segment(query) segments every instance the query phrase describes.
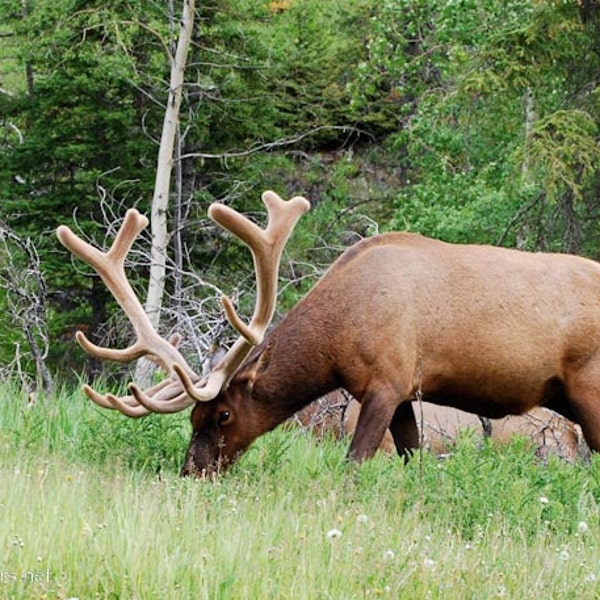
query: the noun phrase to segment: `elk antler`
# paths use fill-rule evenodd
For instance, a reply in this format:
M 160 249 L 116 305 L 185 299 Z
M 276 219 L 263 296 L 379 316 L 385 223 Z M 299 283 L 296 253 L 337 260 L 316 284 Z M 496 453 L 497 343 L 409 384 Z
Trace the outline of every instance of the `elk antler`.
M 130 417 L 140 417 L 153 412 L 178 412 L 198 401 L 208 401 L 214 398 L 228 381 L 253 346 L 261 342 L 274 313 L 276 299 L 279 262 L 286 242 L 299 218 L 310 206 L 307 199 L 296 197 L 286 202 L 273 192 L 267 191 L 261 196 L 268 210 L 268 225 L 264 231 L 239 213 L 221 204 L 213 204 L 209 209 L 209 216 L 248 245 L 252 253 L 257 278 L 257 302 L 250 324 L 246 325 L 237 314 L 230 299 L 224 296 L 221 300 L 229 322 L 241 335 L 213 371 L 203 380 L 190 368 L 178 349 L 179 336 L 166 340 L 156 332 L 127 279 L 124 268 L 124 260 L 135 239 L 148 224 L 148 220 L 135 209 L 128 210 L 111 248 L 106 252 L 100 251 L 78 237 L 66 225 L 57 228 L 57 236 L 64 246 L 95 269 L 132 323 L 137 340 L 127 349 L 110 349 L 95 345 L 79 330 L 75 338 L 87 352 L 102 359 L 129 362 L 145 356 L 166 370 L 171 377 L 144 392 L 132 383 L 128 386 L 133 396 L 117 397 L 111 394 L 102 395 L 86 385 L 83 390 L 91 400 L 106 408 L 115 408 Z

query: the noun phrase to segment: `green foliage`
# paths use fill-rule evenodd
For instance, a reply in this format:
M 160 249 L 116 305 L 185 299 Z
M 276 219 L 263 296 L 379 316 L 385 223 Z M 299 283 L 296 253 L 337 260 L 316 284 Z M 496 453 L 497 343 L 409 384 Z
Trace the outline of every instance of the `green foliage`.
M 400 229 L 417 232 L 453 242 L 462 243 L 476 242 L 485 243 L 497 243 L 518 206 L 518 197 L 511 197 L 506 190 L 498 189 L 482 174 L 478 177 L 472 173 L 459 173 L 445 172 L 425 183 L 415 183 L 398 194 L 396 214 L 390 229 Z
M 271 44 L 275 51 L 276 64 L 270 79 L 269 91 L 278 114 L 287 131 L 302 132 L 313 129 L 325 129 L 307 140 L 307 147 L 338 145 L 348 135 L 348 131 L 327 130 L 328 127 L 347 127 L 353 123 L 347 107 L 349 100 L 347 84 L 352 77 L 352 71 L 361 51 L 361 33 L 365 2 L 305 0 L 301 2 L 292 2 L 289 9 L 272 20 L 273 27 L 269 35 Z
M 35 240 L 53 303 L 49 319 L 52 337 L 55 341 L 50 358 L 54 369 L 71 369 L 74 364 L 63 361 L 69 354 L 60 342 L 90 310 L 90 296 L 95 312 L 90 321 L 97 324 L 106 313 L 107 293 L 75 273 L 64 252 L 59 252 L 54 230 L 59 223 L 71 223 L 76 212 L 79 225 L 86 234 L 93 235 L 102 219 L 100 197 L 112 196 L 117 204 L 122 201 L 138 202 L 140 197 L 148 199 L 154 177 L 155 145 L 143 127 L 156 131 L 160 109 L 146 99 L 156 93 L 146 85 L 147 80 L 164 75 L 164 64 L 154 65 L 146 63 L 144 54 L 152 44 L 159 47 L 156 35 L 132 20 L 131 8 L 117 3 L 82 7 L 80 2 L 66 0 L 62 2 L 35 2 L 13 25 L 13 32 L 18 41 L 20 67 L 32 84 L 5 98 L 4 124 L 14 134 L 0 147 L 0 216 L 18 236 Z M 147 10 L 144 17 L 150 21 L 156 19 L 158 30 L 162 27 L 163 13 Z
M 548 227 L 548 217 L 566 194 L 591 201 L 584 191 L 595 185 L 592 176 L 598 159 L 597 128 L 597 102 L 587 94 L 572 94 L 581 86 L 594 85 L 590 80 L 600 57 L 593 49 L 593 34 L 584 25 L 575 4 L 534 2 L 523 0 L 505 3 L 492 0 L 484 3 L 458 2 L 382 2 L 373 31 L 369 61 L 363 65 L 355 92 L 355 105 L 370 106 L 370 94 L 384 89 L 401 104 L 398 112 L 399 132 L 388 136 L 407 168 L 406 186 L 397 197 L 398 214 L 393 227 L 408 223 L 411 228 L 456 241 L 493 241 L 529 238 L 531 247 L 543 237 L 532 228 L 541 226 L 530 217 L 540 214 L 521 210 L 529 197 L 544 200 L 547 212 L 541 227 Z M 511 225 L 514 237 L 506 238 L 504 229 Z M 586 55 L 588 63 L 577 62 L 575 57 Z
M 148 155 L 153 159 L 153 146 L 141 130 L 141 116 L 145 110 L 139 103 L 140 94 L 132 84 L 139 80 L 129 55 L 120 51 L 122 37 L 117 22 L 130 14 L 120 15 L 111 8 L 80 10 L 77 2 L 40 2 L 21 23 L 18 32 L 22 39 L 21 60 L 34 72 L 34 95 L 16 99 L 10 116 L 23 128 L 23 142 L 12 149 L 5 167 L 10 175 L 6 180 L 13 183 L 5 190 L 4 211 L 11 224 L 21 228 L 20 233 L 47 232 L 69 217 L 77 206 L 85 219 L 98 217 L 98 185 L 111 190 L 119 181 L 146 178 L 146 186 L 138 186 L 138 193 L 148 193 L 150 172 L 142 166 Z
M 598 126 L 589 113 L 579 110 L 559 110 L 536 123 L 522 150 L 524 160 L 529 161 L 531 169 L 539 174 L 542 187 L 550 198 L 555 199 L 565 190 L 571 193 L 577 200 L 581 200 L 587 184 L 595 173 L 600 159 L 600 151 L 597 140 Z

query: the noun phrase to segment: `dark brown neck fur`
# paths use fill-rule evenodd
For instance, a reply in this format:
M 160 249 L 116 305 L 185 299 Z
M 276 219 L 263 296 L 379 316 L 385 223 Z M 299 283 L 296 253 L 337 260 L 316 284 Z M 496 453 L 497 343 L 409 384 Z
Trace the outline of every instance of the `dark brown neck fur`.
M 328 337 L 326 332 L 316 324 L 311 322 L 302 302 L 300 303 L 274 328 L 265 341 L 250 356 L 247 363 L 258 362 L 262 364 L 254 384 L 253 396 L 258 402 L 266 404 L 276 417 L 282 422 L 307 405 L 328 392 L 340 386 L 332 362 L 332 356 L 328 349 Z

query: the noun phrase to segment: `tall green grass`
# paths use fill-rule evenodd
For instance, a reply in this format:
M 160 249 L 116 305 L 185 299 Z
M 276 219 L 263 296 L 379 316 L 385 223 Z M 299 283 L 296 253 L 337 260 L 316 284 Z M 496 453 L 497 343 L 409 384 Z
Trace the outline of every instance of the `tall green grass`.
M 344 461 L 345 444 L 329 440 L 318 441 L 296 430 L 278 430 L 258 441 L 239 464 L 215 483 L 179 479 L 177 472 L 187 442 L 188 426 L 184 416 L 134 421 L 96 409 L 76 393 L 64 393 L 26 409 L 7 386 L 0 395 L 0 598 L 224 599 L 431 598 L 600 598 L 600 526 L 598 503 L 600 496 L 600 460 L 594 456 L 590 464 L 569 465 L 555 460 L 540 465 L 521 441 L 500 449 L 488 444 L 480 448 L 466 435 L 451 458 L 441 461 L 425 453 L 406 465 L 382 455 L 358 467 Z
M 182 460 L 181 454 L 186 445 L 189 435 L 189 423 L 187 415 L 153 415 L 147 418 L 137 420 L 125 418 L 116 411 L 108 411 L 97 406 L 88 400 L 79 389 L 72 391 L 61 390 L 52 398 L 42 398 L 30 406 L 20 395 L 17 389 L 10 384 L 0 387 L 0 442 L 8 445 L 14 450 L 37 450 L 41 448 L 49 452 L 59 454 L 69 460 L 76 460 L 99 465 L 116 463 L 136 471 L 151 470 L 155 472 L 176 470 Z

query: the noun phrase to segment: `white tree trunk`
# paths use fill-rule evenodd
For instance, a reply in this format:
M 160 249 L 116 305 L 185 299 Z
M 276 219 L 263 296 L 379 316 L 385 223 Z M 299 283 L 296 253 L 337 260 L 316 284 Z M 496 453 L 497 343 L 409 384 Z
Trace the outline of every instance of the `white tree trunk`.
M 523 98 L 524 102 L 525 120 L 525 136 L 524 145 L 525 149 L 522 167 L 522 177 L 525 184 L 530 184 L 532 181 L 529 151 L 528 147 L 536 119 L 535 106 L 535 101 L 532 89 L 528 87 L 525 92 Z
M 157 163 L 156 177 L 150 219 L 152 240 L 150 274 L 145 308 L 153 326 L 158 329 L 164 293 L 166 270 L 167 249 L 169 241 L 169 235 L 167 225 L 167 216 L 173 160 L 174 144 L 178 127 L 179 112 L 181 103 L 184 74 L 194 21 L 194 0 L 184 0 L 178 40 L 175 55 L 169 54 L 171 67 L 170 78 L 170 86 L 164 119 Z M 135 379 L 141 386 L 147 386 L 152 376 L 154 366 L 147 360 L 139 360 L 136 370 Z
M 529 186 L 533 184 L 533 177 L 531 169 L 531 162 L 529 146 L 536 118 L 535 105 L 535 100 L 532 89 L 528 87 L 524 93 L 523 99 L 524 103 L 525 130 L 523 162 L 521 172 L 523 185 Z M 526 249 L 528 239 L 530 235 L 530 227 L 525 223 L 517 230 L 516 241 L 516 247 L 519 249 Z

